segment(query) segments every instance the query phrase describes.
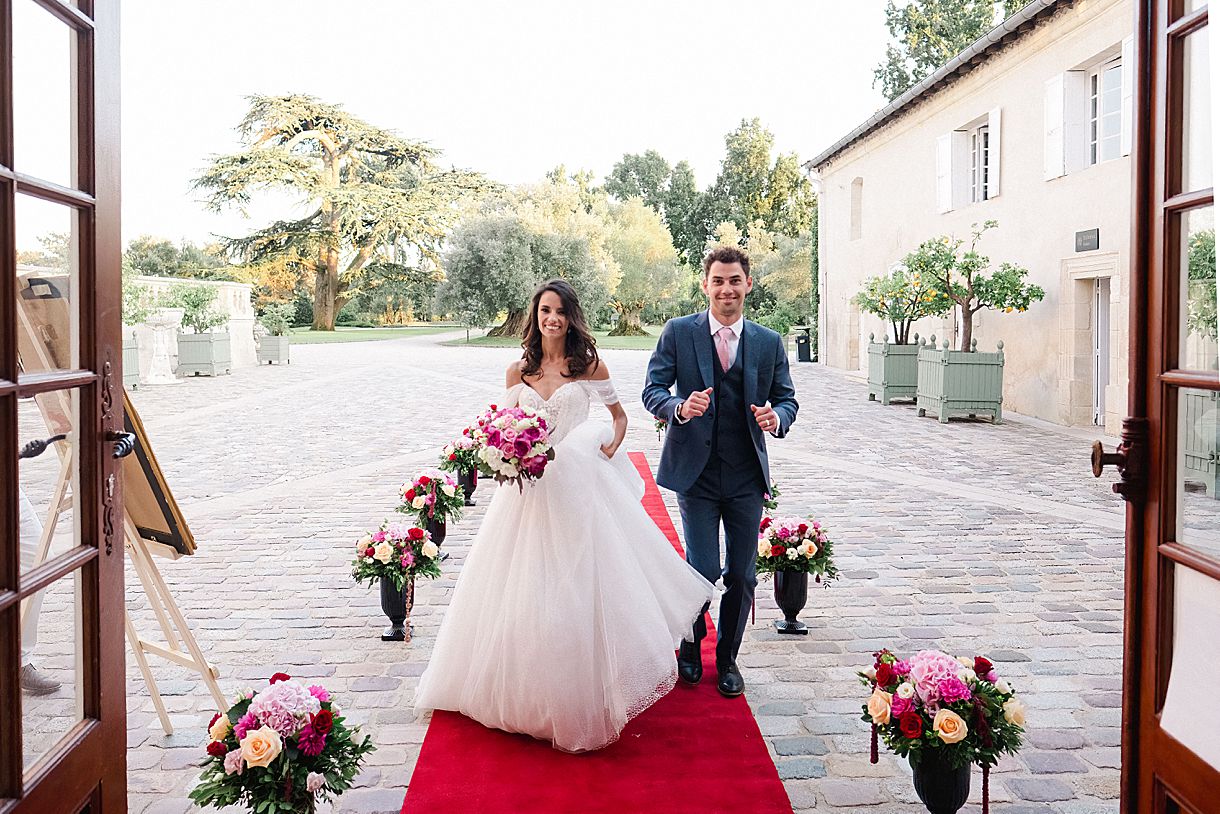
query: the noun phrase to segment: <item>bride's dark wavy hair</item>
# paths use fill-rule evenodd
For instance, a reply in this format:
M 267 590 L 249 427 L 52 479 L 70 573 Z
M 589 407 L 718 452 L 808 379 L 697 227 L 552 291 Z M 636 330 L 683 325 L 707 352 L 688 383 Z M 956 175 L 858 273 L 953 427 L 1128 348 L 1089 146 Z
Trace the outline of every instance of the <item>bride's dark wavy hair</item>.
M 540 374 L 542 357 L 542 337 L 538 317 L 539 306 L 542 295 L 550 290 L 559 297 L 568 322 L 568 328 L 565 340 L 565 352 L 568 362 L 568 371 L 564 377 L 579 378 L 599 364 L 596 341 L 590 330 L 575 289 L 567 282 L 561 279 L 553 279 L 542 284 L 533 295 L 522 345 L 523 351 L 521 371 L 522 376 L 532 376 Z

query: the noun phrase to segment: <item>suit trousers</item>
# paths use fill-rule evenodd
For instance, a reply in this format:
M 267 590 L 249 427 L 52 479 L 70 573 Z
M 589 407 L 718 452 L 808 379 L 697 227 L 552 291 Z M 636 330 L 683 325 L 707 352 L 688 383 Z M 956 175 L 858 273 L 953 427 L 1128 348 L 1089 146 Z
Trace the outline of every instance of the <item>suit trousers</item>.
M 726 464 L 714 456 L 690 489 L 677 495 L 683 525 L 687 562 L 711 583 L 723 578 L 724 590 L 720 603 L 716 655 L 718 667 L 736 660 L 752 605 L 757 578 L 755 569 L 757 553 L 758 526 L 761 520 L 765 487 L 760 466 L 738 468 Z M 706 636 L 706 625 L 701 615 L 695 627 L 696 638 Z M 720 527 L 724 524 L 725 558 L 722 566 L 720 554 Z

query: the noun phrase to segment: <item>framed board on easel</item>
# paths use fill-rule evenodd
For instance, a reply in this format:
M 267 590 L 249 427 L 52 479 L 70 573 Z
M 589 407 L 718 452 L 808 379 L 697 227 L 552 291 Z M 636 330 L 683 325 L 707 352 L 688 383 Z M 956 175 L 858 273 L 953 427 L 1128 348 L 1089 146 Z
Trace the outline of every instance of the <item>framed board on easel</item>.
M 155 655 L 200 674 L 221 711 L 227 706 L 216 680 L 220 673 L 208 663 L 153 558 L 158 556 L 172 560 L 195 553 L 195 540 L 164 477 L 138 413 L 124 391 L 124 426 L 134 440 L 132 452 L 122 462 L 125 549 L 164 637 L 165 645 L 156 644 L 140 636 L 128 613 L 126 628 L 128 640 L 166 734 L 172 733 L 172 726 L 146 656 Z M 17 277 L 18 357 L 20 370 L 26 375 L 44 371 L 70 369 L 72 340 L 68 277 L 61 273 L 35 270 Z M 60 466 L 34 564 L 45 562 L 61 515 L 71 507 L 74 464 L 74 424 L 76 412 L 71 397 L 62 391 L 34 397 L 41 415 L 60 458 Z

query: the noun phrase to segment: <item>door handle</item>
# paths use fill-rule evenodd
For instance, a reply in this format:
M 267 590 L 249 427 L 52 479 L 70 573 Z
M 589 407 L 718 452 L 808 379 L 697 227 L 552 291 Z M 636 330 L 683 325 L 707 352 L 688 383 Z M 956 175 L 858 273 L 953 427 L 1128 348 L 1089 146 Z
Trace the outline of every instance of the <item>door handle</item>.
M 107 440 L 113 442 L 114 447 L 112 457 L 118 459 L 125 457 L 133 451 L 136 443 L 136 437 L 131 433 L 115 431 L 111 431 L 107 436 Z
M 67 434 L 58 434 L 47 439 L 30 441 L 22 447 L 18 454 L 18 459 L 28 459 L 36 457 L 42 454 L 52 444 L 67 438 Z
M 1094 477 L 1100 479 L 1105 466 L 1114 466 L 1121 473 L 1125 470 L 1127 461 L 1127 451 L 1121 443 L 1114 452 L 1105 452 L 1104 447 L 1101 441 L 1095 441 L 1092 447 L 1091 464 Z

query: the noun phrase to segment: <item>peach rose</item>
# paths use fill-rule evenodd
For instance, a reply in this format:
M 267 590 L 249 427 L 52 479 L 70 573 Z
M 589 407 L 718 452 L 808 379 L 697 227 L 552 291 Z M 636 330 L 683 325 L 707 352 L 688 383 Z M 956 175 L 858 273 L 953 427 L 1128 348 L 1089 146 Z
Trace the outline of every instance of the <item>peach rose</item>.
M 1007 701 L 1003 704 L 1003 709 L 1005 720 L 1018 726 L 1024 726 L 1026 722 L 1025 708 L 1021 702 L 1015 698 Z
M 867 704 L 867 710 L 874 723 L 880 725 L 888 724 L 890 721 L 890 715 L 892 695 L 876 687 L 873 694 L 869 698 Z
M 282 752 L 282 741 L 279 733 L 270 727 L 264 725 L 262 728 L 250 732 L 241 740 L 240 745 L 241 756 L 249 767 L 266 767 Z
M 213 741 L 223 741 L 231 729 L 231 723 L 227 715 L 221 715 L 209 729 L 209 735 Z
M 388 563 L 393 556 L 394 552 L 393 546 L 387 542 L 382 542 L 375 547 L 374 552 L 374 558 L 383 563 Z
M 936 713 L 932 725 L 933 729 L 943 742 L 951 744 L 959 742 L 966 737 L 968 730 L 966 723 L 958 714 L 947 708 L 942 708 Z

